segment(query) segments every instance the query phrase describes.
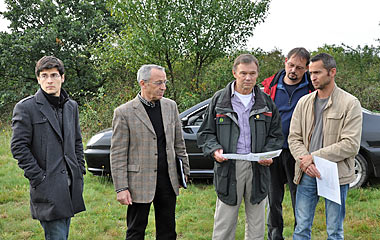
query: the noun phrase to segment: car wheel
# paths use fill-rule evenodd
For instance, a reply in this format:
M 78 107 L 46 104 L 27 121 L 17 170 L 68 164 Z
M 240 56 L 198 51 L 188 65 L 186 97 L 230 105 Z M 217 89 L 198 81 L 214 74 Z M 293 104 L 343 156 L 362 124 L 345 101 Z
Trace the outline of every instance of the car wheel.
M 369 175 L 367 162 L 363 156 L 359 153 L 355 158 L 355 164 L 354 169 L 355 167 L 355 181 L 350 184 L 350 188 L 358 188 L 362 186 L 367 180 Z

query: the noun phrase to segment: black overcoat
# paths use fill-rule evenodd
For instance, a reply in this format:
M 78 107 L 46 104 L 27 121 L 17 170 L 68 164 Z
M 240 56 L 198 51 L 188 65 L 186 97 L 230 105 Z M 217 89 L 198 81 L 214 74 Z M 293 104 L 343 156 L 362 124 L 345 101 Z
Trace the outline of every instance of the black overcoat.
M 48 221 L 66 218 L 74 216 L 74 214 L 85 210 L 84 200 L 82 196 L 83 190 L 83 175 L 85 172 L 85 166 L 83 156 L 83 148 L 79 122 L 78 106 L 76 102 L 70 99 L 64 103 L 63 107 L 62 132 L 54 110 L 40 88 L 35 95 L 24 99 L 17 103 L 13 111 L 12 124 L 13 135 L 11 141 L 11 150 L 14 158 L 18 160 L 19 167 L 24 170 L 24 174 L 30 183 L 30 199 L 31 213 L 33 218 L 44 221 Z M 67 174 L 66 172 L 67 168 L 71 172 L 72 178 L 72 183 L 69 189 Z

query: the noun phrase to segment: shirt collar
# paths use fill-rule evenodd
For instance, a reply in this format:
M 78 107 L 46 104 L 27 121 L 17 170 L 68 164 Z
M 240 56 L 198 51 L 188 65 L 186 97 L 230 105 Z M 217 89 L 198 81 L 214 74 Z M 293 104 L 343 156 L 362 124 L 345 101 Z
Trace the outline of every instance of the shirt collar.
M 145 105 L 149 107 L 153 108 L 159 104 L 159 101 L 155 102 L 152 102 L 147 100 L 141 96 L 141 92 L 139 92 L 138 95 L 139 100 Z
M 236 79 L 231 85 L 231 98 L 235 96 L 235 87 Z M 255 96 L 255 92 L 253 87 L 252 94 L 252 98 L 253 100 Z

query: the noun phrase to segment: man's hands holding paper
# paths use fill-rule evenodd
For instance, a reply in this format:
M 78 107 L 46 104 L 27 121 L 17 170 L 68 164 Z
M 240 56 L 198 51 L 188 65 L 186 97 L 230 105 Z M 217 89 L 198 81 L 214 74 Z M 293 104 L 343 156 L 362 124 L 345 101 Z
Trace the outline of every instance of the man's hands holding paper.
M 263 166 L 268 166 L 268 167 L 273 163 L 273 159 L 271 157 L 270 159 L 260 160 L 259 159 L 258 163 Z
M 270 166 L 273 162 L 272 158 L 265 159 L 259 160 L 257 156 L 256 159 L 258 160 L 253 160 L 248 157 L 247 156 L 247 155 L 250 156 L 249 154 L 244 155 L 234 154 L 227 154 L 225 155 L 231 156 L 232 159 L 245 160 L 253 161 L 257 161 L 260 165 L 266 166 Z M 217 149 L 219 150 L 215 150 L 213 156 L 216 161 L 221 163 L 228 160 L 223 153 L 223 149 Z M 251 155 L 255 155 L 253 154 L 251 153 Z M 239 157 L 242 156 L 242 158 Z
M 222 162 L 227 161 L 228 159 L 224 157 L 223 157 L 222 153 L 223 155 L 223 149 L 217 149 L 216 151 L 215 149 L 213 156 L 216 161 L 221 163 Z
M 306 155 L 299 157 L 300 161 L 300 167 L 304 173 L 311 177 L 316 177 L 320 179 L 321 178 L 320 173 L 316 167 L 313 161 L 313 159 L 312 155 Z

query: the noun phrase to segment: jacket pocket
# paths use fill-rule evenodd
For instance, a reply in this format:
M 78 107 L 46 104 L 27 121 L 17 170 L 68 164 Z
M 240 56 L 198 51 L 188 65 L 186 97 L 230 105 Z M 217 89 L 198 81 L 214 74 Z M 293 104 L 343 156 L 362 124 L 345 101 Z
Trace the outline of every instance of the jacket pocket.
M 33 138 L 32 144 L 33 154 L 36 158 L 39 165 L 43 170 L 46 170 L 46 159 L 49 140 L 49 136 L 48 132 L 50 132 L 51 128 L 47 119 L 48 118 L 42 117 L 40 117 L 32 120 Z
M 228 162 L 218 163 L 220 162 L 215 162 L 214 173 L 214 177 L 215 189 L 217 193 L 224 195 L 228 195 L 229 179 L 228 175 L 229 171 L 229 167 Z
M 31 201 L 34 203 L 48 203 L 50 202 L 49 197 L 49 188 L 48 190 L 49 185 L 47 182 L 47 177 L 45 177 L 45 179 L 39 184 L 35 187 L 31 187 L 30 192 Z
M 265 140 L 269 134 L 270 124 L 272 120 L 272 118 L 271 116 L 267 116 L 263 114 L 256 114 L 258 115 L 254 115 L 254 121 L 256 133 L 256 137 L 255 137 L 257 141 L 253 141 L 252 144 L 256 144 L 256 147 L 254 148 L 256 152 L 260 152 L 264 146 L 265 144 Z
M 229 140 L 231 136 L 231 128 L 232 120 L 228 117 L 224 115 L 220 116 L 217 116 L 216 119 L 216 126 L 217 130 L 218 142 L 223 146 L 228 146 L 229 144 Z
M 139 172 L 140 170 L 140 165 L 130 164 L 128 166 L 128 172 Z
M 33 130 L 34 130 L 34 134 L 38 136 L 43 137 L 46 135 L 47 130 L 49 127 L 48 121 L 47 118 L 43 117 L 40 118 L 32 120 Z
M 354 167 L 354 161 L 352 159 L 346 158 L 348 159 L 344 159 L 341 163 L 338 163 L 338 168 L 339 178 L 349 176 Z
M 47 120 L 48 122 L 47 118 L 43 117 L 42 118 L 34 119 L 35 120 L 31 123 L 35 126 L 42 126 L 44 125 L 40 125 L 43 124 L 47 123 Z
M 328 113 L 326 116 L 326 130 L 327 135 L 332 135 L 334 136 L 341 135 L 339 134 L 342 128 L 343 120 L 342 122 L 343 117 L 343 113 Z

